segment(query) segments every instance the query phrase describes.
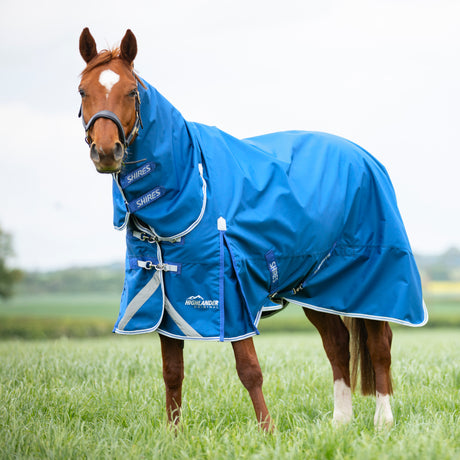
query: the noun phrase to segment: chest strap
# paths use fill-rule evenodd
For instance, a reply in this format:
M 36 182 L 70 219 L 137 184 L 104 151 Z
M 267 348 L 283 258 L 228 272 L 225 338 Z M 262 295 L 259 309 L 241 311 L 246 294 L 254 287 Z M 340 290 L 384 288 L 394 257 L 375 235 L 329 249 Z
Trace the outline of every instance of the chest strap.
M 141 268 L 148 270 L 154 269 L 158 271 L 169 271 L 177 273 L 180 271 L 179 266 L 175 264 L 159 263 L 155 263 L 154 261 L 148 260 L 145 261 L 141 260 L 137 260 L 137 265 Z

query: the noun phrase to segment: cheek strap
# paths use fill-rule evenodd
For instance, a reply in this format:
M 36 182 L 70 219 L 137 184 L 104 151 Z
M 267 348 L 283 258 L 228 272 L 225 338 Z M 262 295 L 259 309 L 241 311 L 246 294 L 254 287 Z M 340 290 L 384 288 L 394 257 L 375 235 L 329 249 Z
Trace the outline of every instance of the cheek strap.
M 78 117 L 82 119 L 82 123 L 85 130 L 86 138 L 86 142 L 90 145 L 89 135 L 87 134 L 97 119 L 103 118 L 108 119 L 114 122 L 118 128 L 119 138 L 125 149 L 132 143 L 137 135 L 140 128 L 143 128 L 140 112 L 140 99 L 138 91 L 135 100 L 135 105 L 136 119 L 133 127 L 127 138 L 126 138 L 122 123 L 116 114 L 107 110 L 100 111 L 93 115 L 87 123 L 84 122 L 82 103 L 80 107 Z

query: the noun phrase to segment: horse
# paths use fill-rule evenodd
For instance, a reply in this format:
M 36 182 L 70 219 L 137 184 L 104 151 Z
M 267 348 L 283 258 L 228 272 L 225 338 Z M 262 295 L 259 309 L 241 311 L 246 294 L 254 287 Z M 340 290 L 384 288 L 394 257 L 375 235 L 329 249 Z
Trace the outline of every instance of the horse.
M 125 305 L 114 332 L 134 333 L 136 328 L 130 324 L 150 315 L 149 327 L 139 326 L 137 332 L 159 331 L 166 396 L 167 419 L 171 426 L 178 426 L 180 418 L 184 372 L 183 350 L 185 338 L 207 339 L 183 320 L 184 314 L 169 300 L 182 290 L 174 284 L 189 269 L 185 261 L 182 267 L 167 260 L 166 250 L 171 257 L 198 234 L 220 184 L 209 184 L 213 162 L 210 156 L 193 164 L 192 157 L 200 156 L 205 147 L 214 144 L 222 133 L 183 120 L 178 112 L 164 101 L 133 69 L 138 49 L 135 35 L 127 29 L 119 47 L 99 52 L 89 29 L 85 27 L 80 36 L 79 49 L 86 66 L 81 75 L 79 90 L 82 99 L 80 111 L 91 159 L 99 173 L 112 174 L 114 179 L 114 207 L 127 231 L 127 271 L 123 295 Z M 338 426 L 352 421 L 352 394 L 360 379 L 362 394 L 376 396 L 374 423 L 376 430 L 391 426 L 394 421 L 389 397 L 393 391 L 391 372 L 391 354 L 392 332 L 389 321 L 412 325 L 423 325 L 427 319 L 425 307 L 421 305 L 418 273 L 409 249 L 398 253 L 397 262 L 389 256 L 396 251 L 378 248 L 376 257 L 386 257 L 387 265 L 376 275 L 369 272 L 370 265 L 366 265 L 360 279 L 353 283 L 347 295 L 351 299 L 368 275 L 371 279 L 360 294 L 364 303 L 369 290 L 383 278 L 382 273 L 411 272 L 409 281 L 382 280 L 383 286 L 374 297 L 385 297 L 386 290 L 393 292 L 390 302 L 413 303 L 423 319 L 404 321 L 391 314 L 357 313 L 346 308 L 337 311 L 302 300 L 316 297 L 316 287 L 326 283 L 328 292 L 335 291 L 328 278 L 320 281 L 328 266 L 350 257 L 348 264 L 356 265 L 358 260 L 374 260 L 373 245 L 369 244 L 364 255 L 354 256 L 349 248 L 343 249 L 339 240 L 315 257 L 301 275 L 294 266 L 294 259 L 290 259 L 293 279 L 284 282 L 282 273 L 289 270 L 276 257 L 275 251 L 266 251 L 267 273 L 266 292 L 258 295 L 252 293 L 253 281 L 246 282 L 238 252 L 251 236 L 231 236 L 232 218 L 217 214 L 217 228 L 211 230 L 215 236 L 216 266 L 199 267 L 192 277 L 202 280 L 200 272 L 217 273 L 212 280 L 200 283 L 203 290 L 215 285 L 217 300 L 210 300 L 202 295 L 189 295 L 184 301 L 186 306 L 216 318 L 217 332 L 211 339 L 231 341 L 239 379 L 249 393 L 260 428 L 270 432 L 275 428 L 262 392 L 263 376 L 253 341 L 261 311 L 238 306 L 246 312 L 229 314 L 223 310 L 232 304 L 246 305 L 264 295 L 268 312 L 284 307 L 288 303 L 298 303 L 319 333 L 332 369 L 334 402 L 332 422 Z M 293 134 L 258 140 L 239 141 L 229 137 L 224 138 L 231 152 L 218 157 L 222 167 L 215 168 L 218 175 L 225 166 L 228 156 L 242 146 L 251 150 L 250 163 L 272 140 L 282 148 L 290 142 L 297 142 L 301 135 Z M 166 181 L 172 177 L 185 188 L 193 186 L 195 191 L 177 210 L 174 206 L 181 202 L 182 196 L 152 182 L 147 191 L 139 189 L 130 198 L 128 191 L 150 178 L 153 173 Z M 231 321 L 240 322 L 243 316 L 249 325 L 233 336 L 224 330 Z M 253 173 L 243 173 L 243 177 L 226 195 L 247 195 L 240 190 Z M 323 213 L 312 238 L 319 238 L 322 228 L 326 229 L 332 217 Z M 156 136 L 157 147 L 139 147 L 140 135 Z M 184 167 L 160 159 L 177 149 Z M 269 199 L 263 185 L 256 189 L 254 203 L 263 203 Z M 130 295 L 130 285 L 152 269 L 155 276 L 143 278 L 141 284 Z M 154 315 L 146 306 L 146 298 L 155 299 L 161 311 Z M 293 224 L 295 232 L 307 239 L 300 216 Z M 223 182 L 240 168 L 231 166 L 219 176 Z M 269 174 L 286 175 L 286 168 L 276 163 Z M 158 206 L 170 196 L 167 210 L 149 211 L 149 206 Z M 277 160 L 262 153 L 259 169 Z M 387 222 L 375 224 L 371 234 L 383 233 L 382 226 L 393 225 L 384 217 Z M 339 284 L 347 275 L 347 270 L 336 270 L 335 279 Z M 169 229 L 182 219 L 185 230 L 176 232 Z M 394 211 L 395 228 L 403 228 L 398 213 Z M 262 224 L 273 214 L 260 209 Z M 406 286 L 413 286 L 412 297 L 405 295 Z M 408 261 L 401 270 L 396 268 L 400 260 Z M 383 180 L 388 181 L 380 166 L 376 166 Z M 197 212 L 189 219 L 184 217 L 193 208 Z M 166 218 L 152 222 L 163 211 Z M 156 115 L 149 115 L 146 106 L 151 106 Z M 172 133 L 168 123 L 177 123 Z M 364 196 L 364 204 L 375 199 Z M 271 237 L 279 230 L 269 229 Z M 222 280 L 228 271 L 230 280 Z M 276 203 L 283 203 L 283 193 Z M 252 210 L 252 203 L 244 211 Z

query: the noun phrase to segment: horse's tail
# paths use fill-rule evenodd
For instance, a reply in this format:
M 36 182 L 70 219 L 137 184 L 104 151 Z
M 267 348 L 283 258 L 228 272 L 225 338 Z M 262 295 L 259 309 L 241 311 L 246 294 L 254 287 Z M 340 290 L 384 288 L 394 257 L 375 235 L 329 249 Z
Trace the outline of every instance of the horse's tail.
M 354 392 L 357 385 L 358 377 L 358 369 L 360 369 L 361 391 L 363 395 L 375 395 L 376 388 L 375 379 L 375 374 L 369 351 L 367 345 L 367 340 L 368 336 L 364 321 L 362 318 L 344 318 L 347 327 L 350 333 L 350 356 L 351 378 L 351 387 Z

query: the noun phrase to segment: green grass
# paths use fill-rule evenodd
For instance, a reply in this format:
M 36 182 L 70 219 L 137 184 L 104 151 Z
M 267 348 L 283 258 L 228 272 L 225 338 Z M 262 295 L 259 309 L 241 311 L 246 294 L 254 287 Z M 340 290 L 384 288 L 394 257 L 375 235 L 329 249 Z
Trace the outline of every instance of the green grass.
M 335 429 L 331 426 L 332 408 L 332 379 L 328 362 L 322 349 L 319 335 L 315 333 L 281 335 L 267 334 L 256 338 L 256 344 L 265 378 L 264 388 L 267 402 L 278 427 L 274 435 L 266 435 L 258 430 L 249 397 L 237 378 L 230 344 L 187 342 L 185 347 L 186 379 L 184 383 L 184 404 L 181 430 L 176 433 L 166 428 L 159 342 L 156 336 L 30 341 L 6 340 L 0 342 L 0 458 L 87 458 L 232 459 L 239 458 L 262 459 L 453 459 L 460 458 L 460 333 L 453 329 L 401 329 L 395 332 L 393 351 L 393 373 L 395 381 L 395 394 L 392 401 L 396 424 L 391 430 L 376 435 L 373 428 L 374 399 L 354 395 L 354 421 L 345 428 Z

